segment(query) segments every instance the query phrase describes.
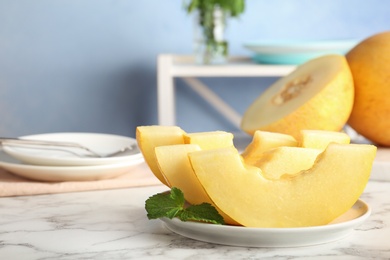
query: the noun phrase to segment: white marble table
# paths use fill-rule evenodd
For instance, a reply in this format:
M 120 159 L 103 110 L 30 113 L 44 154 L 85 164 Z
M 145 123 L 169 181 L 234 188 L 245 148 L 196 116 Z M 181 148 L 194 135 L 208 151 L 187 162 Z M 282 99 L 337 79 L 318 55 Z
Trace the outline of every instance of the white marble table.
M 145 199 L 154 194 L 166 190 L 165 186 L 155 186 L 139 188 L 47 195 L 0 198 L 0 259 L 163 259 L 315 259 L 363 259 L 390 259 L 390 182 L 370 181 L 362 197 L 372 208 L 372 215 L 366 222 L 344 239 L 331 243 L 314 246 L 294 248 L 255 248 L 235 247 L 211 244 L 193 240 L 180 236 L 165 229 L 160 220 L 148 220 L 144 208 Z

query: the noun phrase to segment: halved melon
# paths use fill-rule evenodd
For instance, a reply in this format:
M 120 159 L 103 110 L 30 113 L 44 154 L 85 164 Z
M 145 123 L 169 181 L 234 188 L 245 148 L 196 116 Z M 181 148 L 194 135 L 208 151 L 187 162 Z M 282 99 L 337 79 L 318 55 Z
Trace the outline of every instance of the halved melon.
M 301 129 L 313 129 L 335 131 L 341 130 L 347 121 L 352 110 L 354 95 L 354 87 L 351 72 L 344 56 L 340 55 L 327 55 L 309 61 L 301 65 L 293 72 L 277 81 L 258 97 L 248 108 L 242 117 L 241 128 L 246 132 L 253 135 L 256 130 L 261 130 L 288 134 L 298 138 Z

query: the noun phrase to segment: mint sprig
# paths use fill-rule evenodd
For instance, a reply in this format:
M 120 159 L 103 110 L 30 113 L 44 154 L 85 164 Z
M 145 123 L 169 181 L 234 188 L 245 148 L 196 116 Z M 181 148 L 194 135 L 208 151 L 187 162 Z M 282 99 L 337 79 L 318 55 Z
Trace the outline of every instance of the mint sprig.
M 154 219 L 166 217 L 170 219 L 176 217 L 183 221 L 197 221 L 210 223 L 217 224 L 224 224 L 223 218 L 218 212 L 212 205 L 208 203 L 204 203 L 196 205 L 192 205 L 186 206 L 184 195 L 182 191 L 178 188 L 172 187 L 170 192 L 159 193 L 148 198 L 145 203 L 145 208 L 147 212 L 147 217 L 150 219 Z

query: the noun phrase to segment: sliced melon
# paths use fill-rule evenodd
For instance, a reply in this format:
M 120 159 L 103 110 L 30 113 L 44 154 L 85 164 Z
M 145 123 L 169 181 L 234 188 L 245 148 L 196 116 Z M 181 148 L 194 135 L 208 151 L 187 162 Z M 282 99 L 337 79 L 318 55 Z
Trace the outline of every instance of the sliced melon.
M 178 126 L 168 126 L 153 125 L 149 126 L 138 126 L 136 129 L 136 139 L 139 147 L 147 164 L 155 176 L 164 184 L 169 187 L 171 187 L 158 166 L 156 158 L 155 148 L 160 146 L 180 144 L 195 144 L 199 145 L 201 149 L 206 149 L 219 148 L 233 146 L 233 134 L 222 131 L 216 131 L 193 133 L 187 133 Z
M 313 166 L 317 156 L 323 151 L 319 149 L 314 149 L 298 147 L 277 147 L 279 148 L 272 149 L 263 153 L 261 158 L 253 165 L 260 168 L 265 178 L 275 180 L 280 178 L 284 175 L 294 175 L 299 174 L 303 171 L 309 169 Z
M 308 148 L 325 149 L 329 143 L 333 143 L 348 144 L 350 143 L 350 139 L 349 135 L 343 132 L 326 131 L 320 130 L 302 130 L 301 133 L 298 146 Z
M 218 147 L 220 148 L 233 146 L 233 138 L 234 138 L 233 134 L 228 132 L 222 131 L 209 131 L 211 132 L 206 132 L 188 133 L 184 134 L 184 142 L 187 144 L 195 144 L 199 145 L 202 150 L 212 149 Z
M 204 191 L 198 180 L 192 170 L 188 157 L 188 153 L 201 150 L 199 146 L 194 144 L 180 144 L 176 145 L 159 146 L 155 148 L 157 163 L 163 175 L 168 182 L 170 187 L 176 187 L 182 190 L 187 201 L 192 204 L 199 204 L 208 200 L 208 196 Z
M 225 223 L 232 225 L 238 225 L 238 223 L 232 219 L 217 207 L 212 201 L 205 191 L 194 173 L 188 157 L 188 153 L 201 150 L 199 145 L 193 144 L 181 144 L 177 145 L 172 145 L 156 147 L 155 151 L 158 165 L 162 173 L 165 177 L 171 187 L 178 187 L 184 194 L 186 201 L 194 205 L 206 202 L 212 205 L 217 209 L 224 219 Z
M 165 179 L 158 166 L 156 161 L 155 148 L 159 146 L 177 144 L 183 144 L 184 140 L 183 135 L 186 132 L 179 127 L 175 126 L 165 126 L 153 125 L 151 126 L 138 126 L 136 129 L 136 139 L 139 147 L 147 164 L 155 176 L 165 185 L 169 186 L 168 182 Z
M 250 144 L 246 148 L 242 154 L 241 154 L 246 164 L 254 165 L 261 157 L 263 152 L 277 147 L 284 146 L 297 146 L 297 142 L 294 137 L 285 134 L 277 133 L 262 131 L 256 131 Z
M 331 143 L 317 159 L 313 167 L 302 173 L 294 176 L 272 180 L 266 179 L 259 168 L 245 164 L 237 150 L 233 147 L 188 153 L 191 164 L 198 179 L 209 196 L 216 206 L 243 226 L 252 227 L 300 227 L 326 225 L 350 209 L 357 200 L 364 190 L 369 178 L 376 152 L 376 147 L 372 145 L 344 144 Z

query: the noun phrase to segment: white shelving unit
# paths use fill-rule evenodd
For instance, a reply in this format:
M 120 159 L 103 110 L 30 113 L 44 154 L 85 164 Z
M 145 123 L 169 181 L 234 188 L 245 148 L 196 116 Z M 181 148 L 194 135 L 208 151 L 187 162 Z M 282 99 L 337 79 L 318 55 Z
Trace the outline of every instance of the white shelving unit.
M 287 74 L 294 70 L 295 66 L 289 65 L 269 65 L 257 64 L 251 61 L 250 57 L 230 57 L 227 64 L 219 65 L 201 65 L 195 64 L 193 56 L 184 56 L 168 54 L 162 54 L 158 56 L 157 67 L 157 76 L 158 122 L 161 125 L 176 125 L 175 90 L 174 78 L 182 78 L 186 83 L 190 87 L 210 104 L 233 124 L 238 127 L 240 125 L 241 115 L 232 108 L 196 77 L 279 77 Z

